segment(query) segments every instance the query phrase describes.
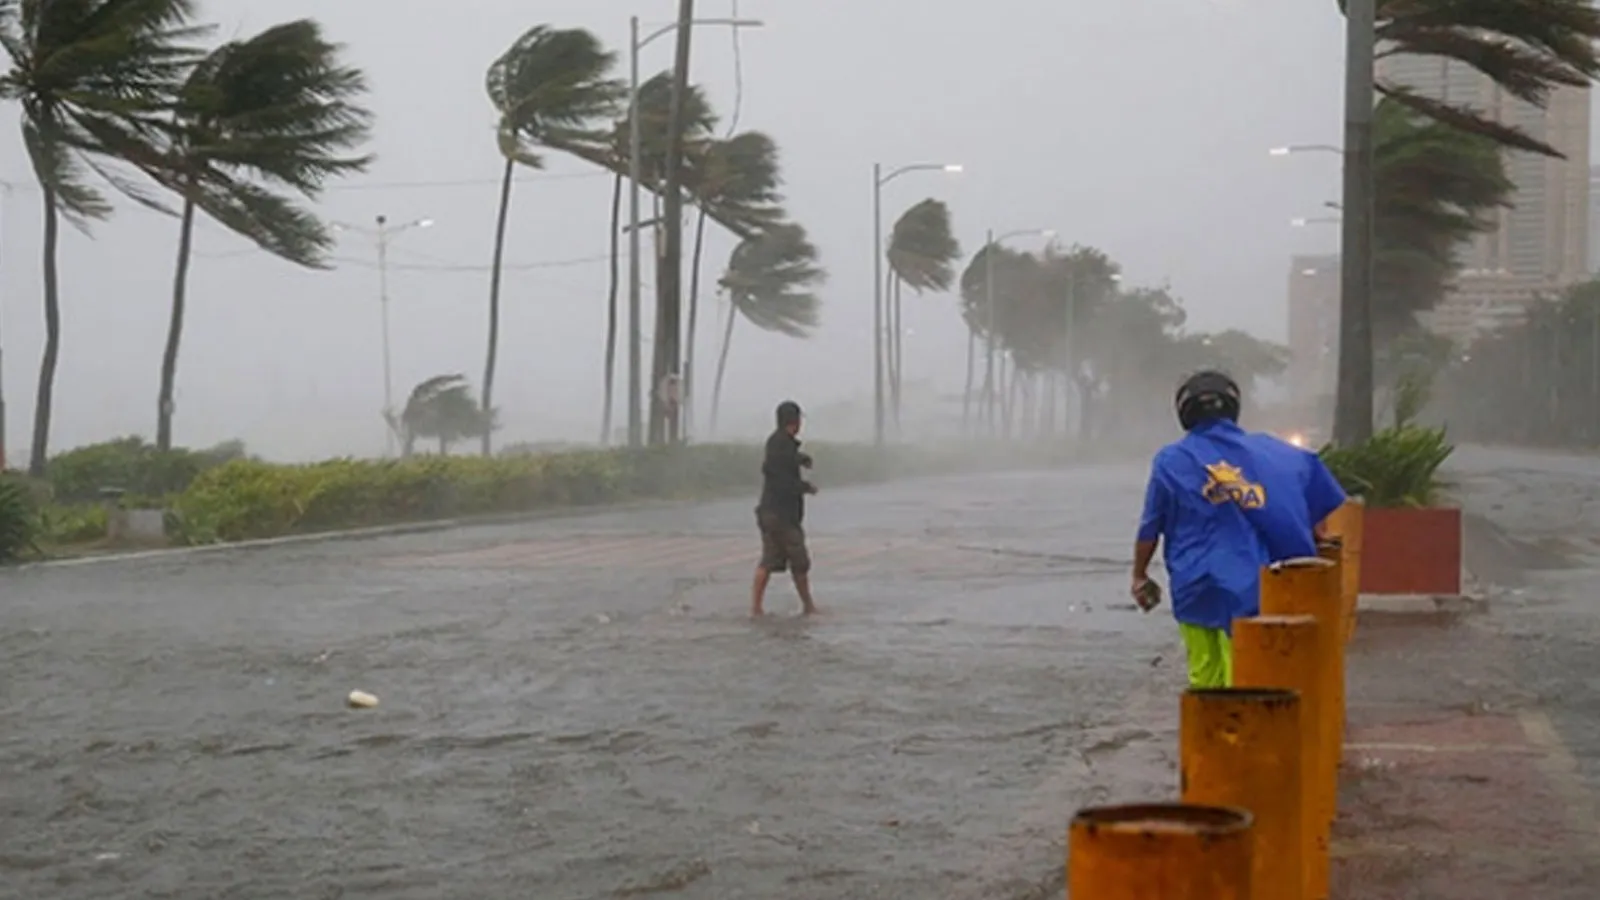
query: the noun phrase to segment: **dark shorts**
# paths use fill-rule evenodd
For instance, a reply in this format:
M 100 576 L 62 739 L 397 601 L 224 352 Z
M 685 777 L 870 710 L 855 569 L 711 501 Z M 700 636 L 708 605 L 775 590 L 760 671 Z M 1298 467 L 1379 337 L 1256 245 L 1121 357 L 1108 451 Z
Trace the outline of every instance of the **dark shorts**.
M 812 565 L 807 547 L 803 527 L 786 521 L 776 514 L 757 510 L 757 521 L 762 540 L 761 567 L 770 572 L 780 572 L 791 571 L 797 574 L 806 574 Z

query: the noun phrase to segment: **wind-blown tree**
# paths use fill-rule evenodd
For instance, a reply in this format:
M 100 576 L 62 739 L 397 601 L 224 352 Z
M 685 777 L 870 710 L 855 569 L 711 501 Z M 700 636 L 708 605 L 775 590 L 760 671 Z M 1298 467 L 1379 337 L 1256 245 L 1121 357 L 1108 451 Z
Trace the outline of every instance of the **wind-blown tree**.
M 1455 126 L 1429 120 L 1394 100 L 1384 100 L 1376 108 L 1374 134 L 1374 284 L 1373 323 L 1374 345 L 1380 356 L 1392 341 L 1417 327 L 1416 314 L 1433 309 L 1444 297 L 1457 270 L 1459 249 L 1470 238 L 1493 227 L 1493 211 L 1507 205 L 1514 184 L 1506 177 L 1501 149 L 1486 137 L 1461 132 Z
M 1378 0 L 1376 32 L 1380 56 L 1419 55 L 1455 60 L 1484 74 L 1511 97 L 1545 109 L 1554 89 L 1561 86 L 1586 88 L 1600 76 L 1600 55 L 1595 42 L 1600 39 L 1600 12 L 1587 0 Z M 1430 118 L 1470 134 L 1480 135 L 1508 147 L 1559 157 L 1559 150 L 1515 125 L 1500 120 L 1488 110 L 1452 100 L 1424 96 L 1405 85 L 1379 80 L 1377 91 Z
M 272 27 L 250 39 L 222 44 L 196 63 L 177 93 L 169 145 L 157 164 L 140 164 L 182 198 L 181 226 L 168 335 L 161 368 L 156 439 L 158 451 L 172 446 L 173 395 L 185 310 L 194 221 L 197 209 L 276 256 L 307 268 L 322 268 L 333 239 L 315 215 L 272 188 L 284 188 L 314 200 L 327 179 L 364 170 L 372 157 L 349 154 L 369 136 L 371 115 L 355 101 L 367 90 L 362 72 L 340 63 L 341 46 L 326 41 L 316 21 L 299 20 Z
M 451 444 L 464 439 L 482 437 L 483 433 L 494 430 L 496 416 L 493 410 L 485 410 L 474 397 L 465 377 L 459 374 L 437 375 L 420 383 L 414 388 L 403 410 L 392 424 L 402 437 L 402 456 L 407 457 L 414 455 L 416 442 L 420 437 L 437 439 L 440 455 L 447 454 Z
M 953 235 L 950 210 L 944 202 L 930 198 L 911 206 L 893 225 L 886 253 L 890 281 L 885 294 L 889 301 L 887 334 L 877 336 L 887 343 L 885 356 L 888 362 L 892 407 L 897 424 L 900 418 L 903 370 L 902 286 L 908 285 L 919 294 L 929 291 L 943 292 L 950 288 L 955 279 L 954 262 L 960 255 L 959 244 Z
M 610 229 L 610 279 L 608 288 L 607 323 L 605 346 L 602 443 L 609 443 L 613 416 L 619 310 L 622 196 L 631 161 L 631 121 L 636 113 L 639 117 L 641 186 L 653 192 L 664 169 L 668 121 L 670 114 L 671 72 L 662 72 L 642 83 L 621 118 L 612 125 L 608 147 L 584 158 L 614 173 Z M 692 148 L 709 138 L 716 121 L 703 92 L 698 86 L 691 85 L 683 100 L 683 119 L 686 123 L 687 146 Z
M 605 50 L 594 35 L 583 29 L 560 30 L 542 24 L 526 31 L 490 66 L 486 78 L 486 91 L 499 116 L 498 145 L 504 159 L 491 270 L 487 348 L 482 393 L 483 410 L 491 409 L 499 338 L 500 291 L 505 239 L 515 166 L 544 169 L 543 149 L 555 150 L 593 161 L 606 159 L 611 135 L 597 123 L 611 120 L 626 89 L 620 82 L 609 77 L 616 55 Z M 481 436 L 484 455 L 491 453 L 491 433 L 486 429 Z
M 730 303 L 714 382 L 710 416 L 710 431 L 715 433 L 723 383 L 736 319 L 742 317 L 759 329 L 801 339 L 807 338 L 818 323 L 820 302 L 813 289 L 825 281 L 826 273 L 817 263 L 817 252 L 802 227 L 793 223 L 775 226 L 741 242 L 731 254 L 728 266 L 718 285 L 727 292 Z
M 705 141 L 691 147 L 686 159 L 685 182 L 689 196 L 698 209 L 692 256 L 683 378 L 684 419 L 693 422 L 701 272 L 707 218 L 716 210 L 720 220 L 732 222 L 751 232 L 772 227 L 783 218 L 779 160 L 777 146 L 769 136 L 760 132 L 744 132 L 723 140 Z
M 0 97 L 21 104 L 23 140 L 41 190 L 44 213 L 43 276 L 46 337 L 37 392 L 29 471 L 42 477 L 48 456 L 54 382 L 61 341 L 59 283 L 57 263 L 60 217 L 82 229 L 110 214 L 111 207 L 99 190 L 86 183 L 88 169 L 134 200 L 160 209 L 155 199 L 107 164 L 116 161 L 152 162 L 161 156 L 160 138 L 176 89 L 199 54 L 192 45 L 210 30 L 193 24 L 193 0 L 0 0 L 0 40 L 11 66 L 0 78 Z

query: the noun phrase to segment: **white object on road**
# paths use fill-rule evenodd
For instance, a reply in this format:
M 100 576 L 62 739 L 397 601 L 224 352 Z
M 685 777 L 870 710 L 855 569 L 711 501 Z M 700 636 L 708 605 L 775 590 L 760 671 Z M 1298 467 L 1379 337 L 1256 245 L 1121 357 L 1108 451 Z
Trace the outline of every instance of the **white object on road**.
M 352 690 L 347 699 L 348 705 L 352 708 L 366 709 L 375 708 L 379 702 L 378 698 L 374 695 L 358 690 Z

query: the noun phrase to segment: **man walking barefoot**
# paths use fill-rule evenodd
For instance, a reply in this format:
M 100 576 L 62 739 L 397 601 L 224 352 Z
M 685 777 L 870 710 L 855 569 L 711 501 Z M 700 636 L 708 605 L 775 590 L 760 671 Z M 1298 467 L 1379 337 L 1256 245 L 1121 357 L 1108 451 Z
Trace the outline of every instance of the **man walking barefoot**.
M 772 573 L 790 572 L 803 606 L 803 615 L 814 615 L 817 610 L 810 591 L 809 574 L 811 563 L 803 528 L 805 496 L 818 493 L 816 487 L 802 477 L 801 468 L 810 468 L 811 458 L 800 450 L 801 409 L 794 401 L 783 401 L 776 409 L 776 429 L 767 440 L 762 468 L 763 488 L 756 514 L 762 545 L 761 559 L 756 569 L 751 594 L 751 615 L 758 618 L 764 614 L 764 595 Z

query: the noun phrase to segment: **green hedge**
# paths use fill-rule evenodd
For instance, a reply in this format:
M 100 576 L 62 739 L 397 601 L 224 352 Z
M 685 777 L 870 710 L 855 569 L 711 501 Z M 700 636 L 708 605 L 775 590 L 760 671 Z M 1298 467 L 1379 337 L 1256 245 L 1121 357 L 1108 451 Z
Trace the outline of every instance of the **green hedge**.
M 490 515 L 647 499 L 694 498 L 757 490 L 760 449 L 744 445 L 697 445 L 692 447 L 643 450 L 593 450 L 490 458 L 431 456 L 389 461 L 343 459 L 305 465 L 276 465 L 254 460 L 236 460 L 202 473 L 172 503 L 169 530 L 177 540 L 194 543 L 237 540 L 437 519 Z M 882 479 L 890 474 L 891 460 L 883 452 L 861 447 L 812 448 L 826 484 L 841 485 Z M 907 471 L 926 470 L 921 464 L 906 466 Z
M 39 531 L 37 505 L 28 484 L 20 478 L 0 475 L 0 563 L 12 561 L 34 547 L 35 539 Z
M 75 448 L 56 455 L 49 460 L 46 479 L 54 502 L 66 504 L 100 502 L 103 489 L 116 489 L 133 498 L 160 498 L 183 491 L 203 472 L 245 455 L 243 444 L 229 442 L 207 450 L 179 448 L 161 451 L 140 437 L 131 436 Z

